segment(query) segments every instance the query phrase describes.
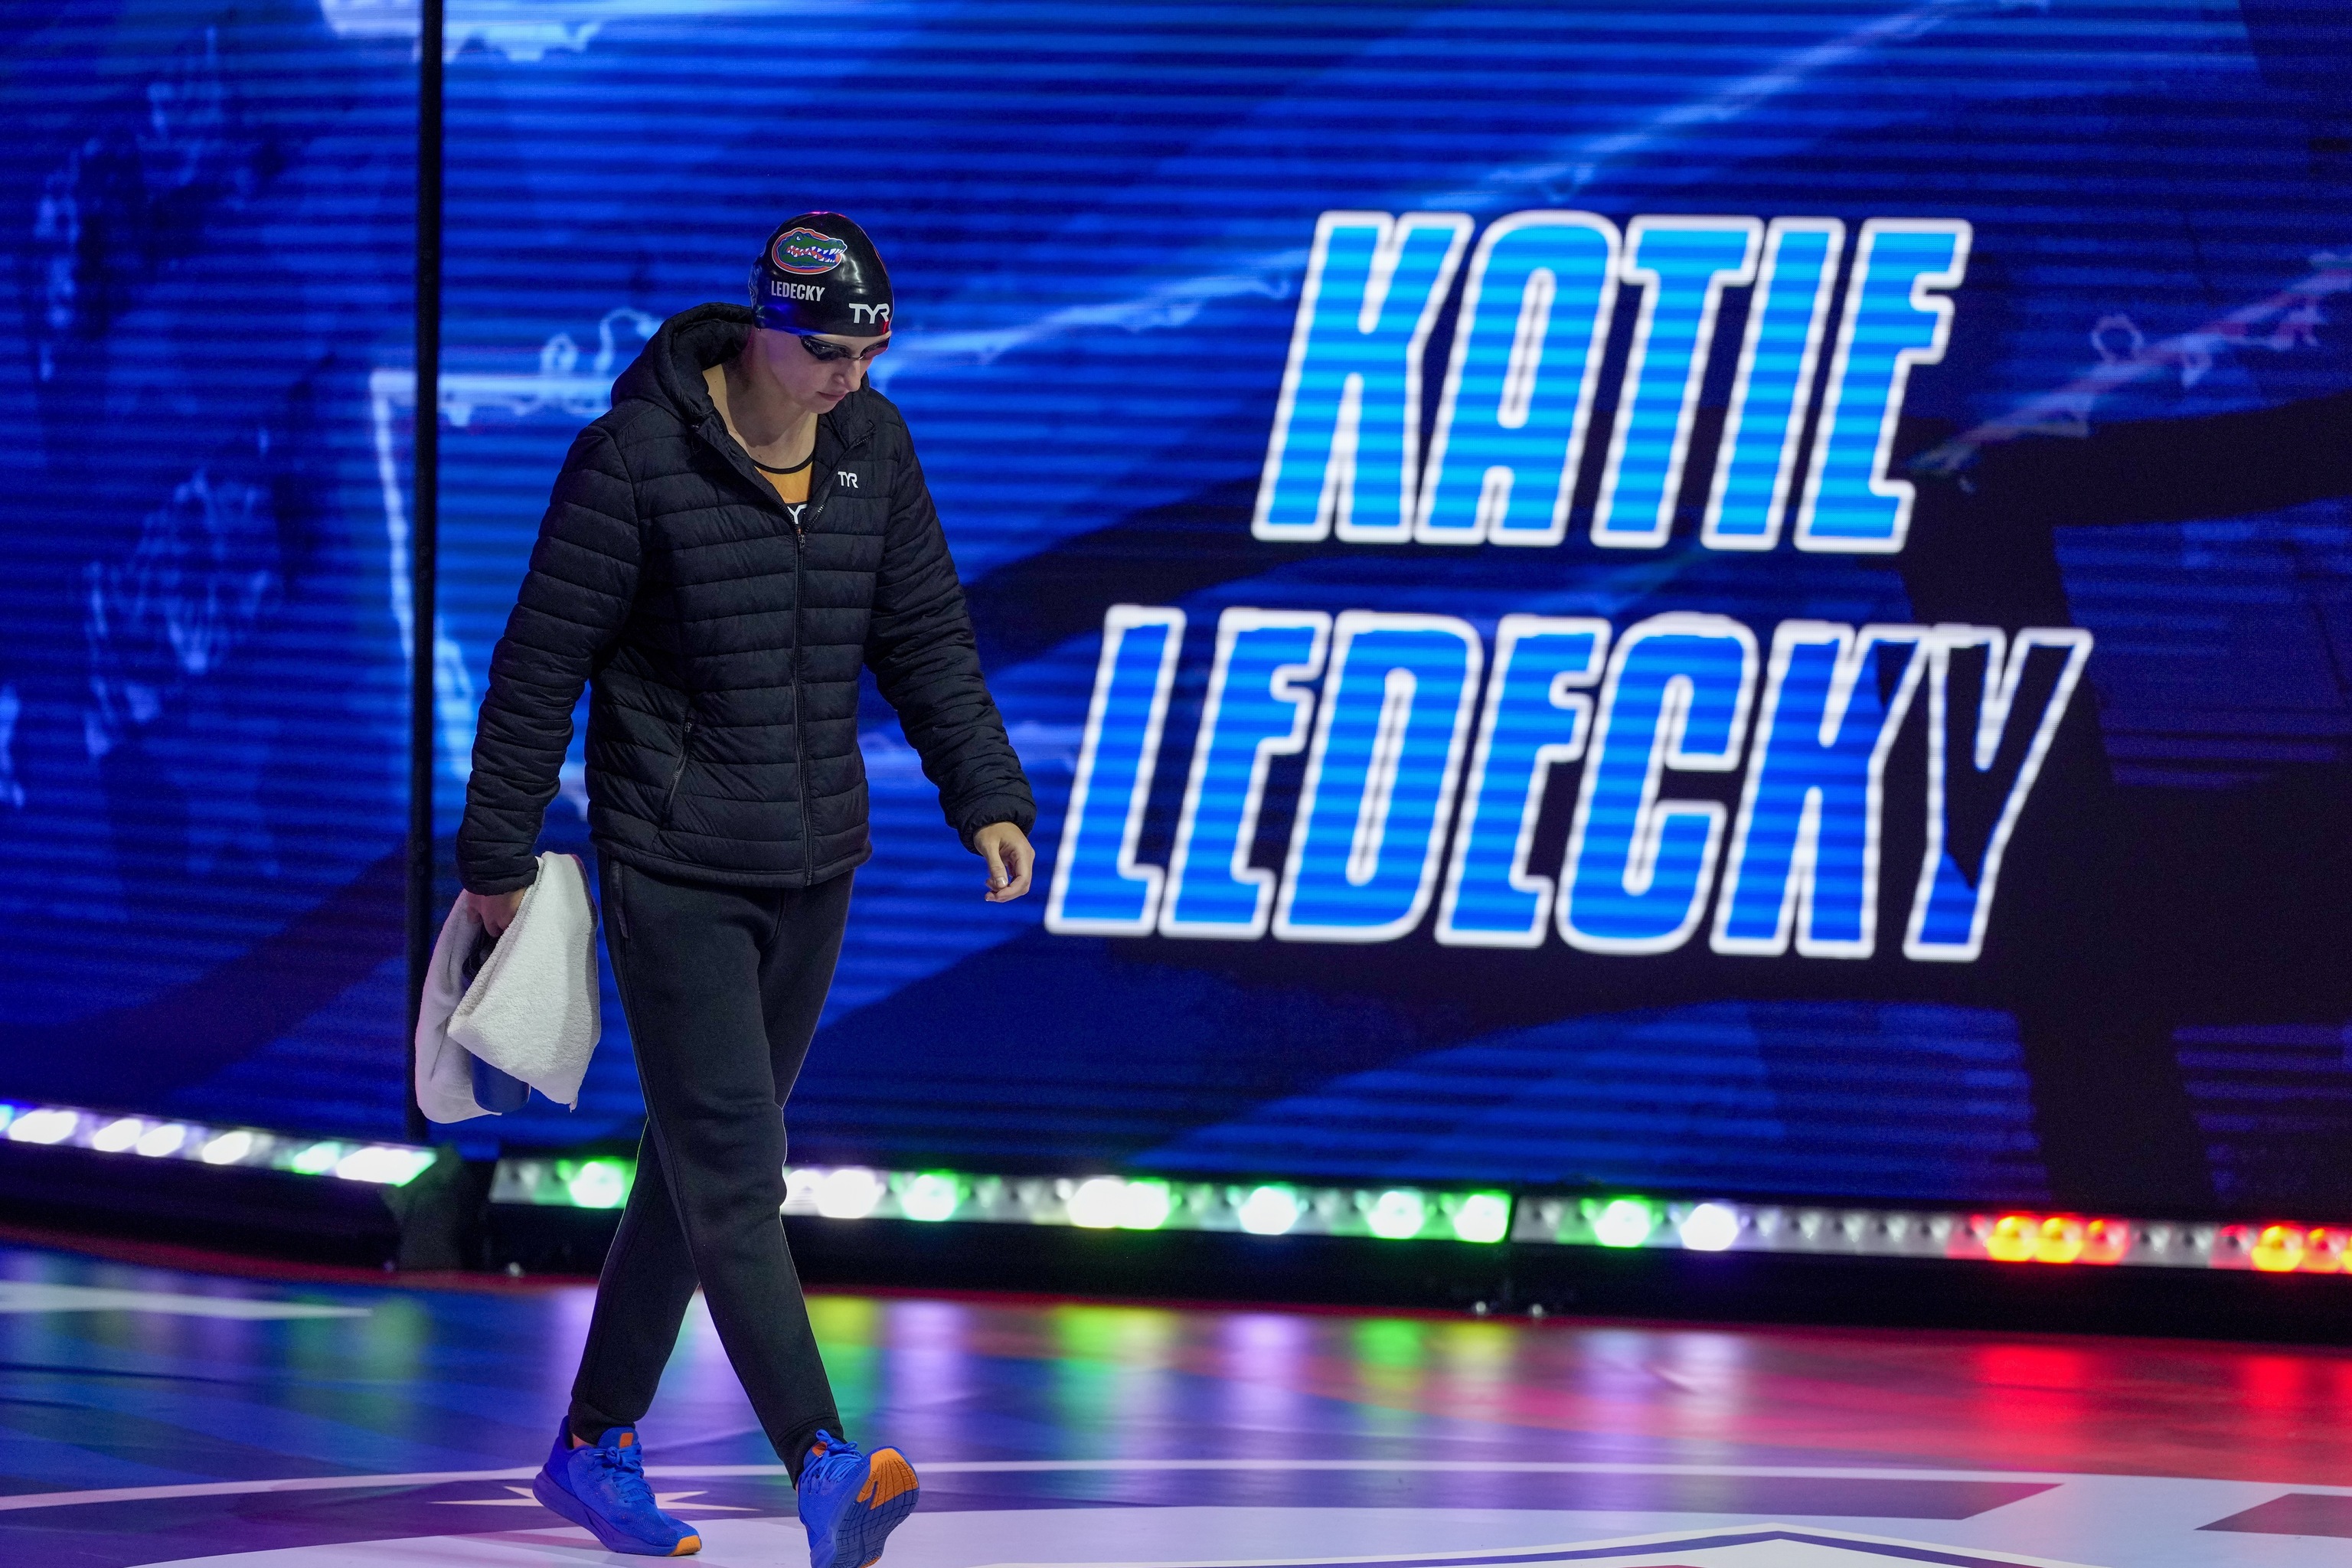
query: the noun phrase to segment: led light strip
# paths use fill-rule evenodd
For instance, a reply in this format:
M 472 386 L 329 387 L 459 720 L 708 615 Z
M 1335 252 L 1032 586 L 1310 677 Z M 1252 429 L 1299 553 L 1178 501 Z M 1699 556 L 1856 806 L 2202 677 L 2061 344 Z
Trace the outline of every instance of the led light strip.
M 244 1128 L 226 1128 L 174 1120 L 0 1101 L 0 1136 L 11 1142 L 45 1147 L 70 1147 L 105 1154 L 196 1162 L 218 1167 L 258 1168 L 383 1185 L 404 1185 L 435 1162 L 436 1150 L 413 1146 L 291 1136 Z
M 841 1219 L 892 1218 L 935 1223 L 954 1220 L 1147 1231 L 1177 1230 L 1500 1243 L 1509 1234 L 1513 1201 L 1503 1192 L 1318 1188 L 1276 1183 L 1236 1185 L 1103 1175 L 1087 1178 L 1001 1177 L 947 1172 L 885 1172 L 858 1167 L 789 1167 L 783 1213 Z M 559 1160 L 501 1160 L 490 1192 L 493 1202 L 610 1208 L 625 1201 L 633 1163 L 624 1159 Z
M 783 1213 L 849 1220 L 878 1218 L 1066 1226 L 1097 1229 L 1179 1230 L 1597 1247 L 1610 1248 L 1959 1259 L 2016 1264 L 2106 1265 L 2346 1274 L 2352 1227 L 2147 1221 L 2065 1214 L 1889 1211 L 1839 1206 L 1658 1200 L 1638 1195 L 1598 1197 L 1517 1196 L 1497 1191 L 1322 1188 L 1279 1184 L 1236 1185 L 1106 1176 L 1087 1178 L 995 1177 L 948 1172 L 889 1172 L 856 1167 L 790 1167 Z M 611 1209 L 626 1200 L 634 1163 L 609 1159 L 500 1161 L 491 1201 Z
M 1674 1250 L 1974 1260 L 2012 1264 L 2181 1268 L 2283 1273 L 2352 1274 L 2352 1226 L 2152 1221 L 2064 1213 L 1882 1210 L 1845 1206 L 1664 1200 L 1639 1195 L 1556 1196 L 1412 1187 L 1326 1188 L 1279 1183 L 1233 1184 L 1132 1177 L 1005 1177 L 942 1171 L 891 1172 L 858 1167 L 789 1167 L 783 1213 L 832 1218 L 1025 1224 L 1106 1230 L 1213 1232 Z M 182 1121 L 0 1101 L 0 1139 L 17 1143 L 404 1186 L 436 1161 L 433 1148 L 304 1137 Z M 489 1193 L 492 1202 L 610 1210 L 625 1203 L 635 1173 L 633 1160 L 593 1158 L 501 1158 Z
M 2068 1266 L 2133 1266 L 2332 1274 L 2346 1272 L 2352 1226 L 2156 1221 L 2022 1211 L 1890 1211 L 1822 1205 L 1744 1204 L 1727 1201 L 1671 1202 L 1627 1196 L 1521 1199 L 1511 1239 L 1519 1242 L 1612 1247 L 1955 1259 Z

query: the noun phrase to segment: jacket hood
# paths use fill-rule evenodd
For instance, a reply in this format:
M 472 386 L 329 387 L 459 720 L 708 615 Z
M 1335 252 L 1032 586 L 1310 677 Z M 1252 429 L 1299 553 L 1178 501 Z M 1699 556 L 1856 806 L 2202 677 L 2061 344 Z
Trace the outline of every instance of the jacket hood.
M 709 366 L 739 355 L 753 324 L 753 313 L 748 307 L 713 302 L 689 309 L 669 318 L 613 387 L 613 402 L 643 401 L 666 408 L 691 428 L 715 412 L 702 373 Z
M 668 319 L 614 384 L 612 401 L 615 407 L 627 401 L 646 402 L 664 409 L 690 429 L 700 429 L 718 416 L 703 375 L 708 367 L 740 355 L 756 320 L 750 307 L 711 302 L 684 310 Z M 863 384 L 821 419 L 820 428 L 830 426 L 837 439 L 855 440 L 876 423 L 877 405 L 887 408 L 887 399 Z M 714 426 L 713 439 L 726 447 L 723 426 Z

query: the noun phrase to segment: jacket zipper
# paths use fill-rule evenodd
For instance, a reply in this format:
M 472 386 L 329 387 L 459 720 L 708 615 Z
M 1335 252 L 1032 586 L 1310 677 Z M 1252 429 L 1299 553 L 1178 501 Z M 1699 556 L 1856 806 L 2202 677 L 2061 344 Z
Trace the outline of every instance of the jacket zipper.
M 661 814 L 662 826 L 666 826 L 669 824 L 675 799 L 687 764 L 691 738 L 694 731 L 694 722 L 690 714 L 685 719 L 682 730 L 679 758 L 667 790 Z
M 805 578 L 805 531 L 801 515 L 795 515 L 786 507 L 795 540 L 795 568 L 792 688 L 794 710 L 794 730 L 803 823 L 803 884 L 810 885 L 814 879 L 814 838 L 810 800 L 801 674 L 802 606 Z M 810 522 L 814 522 L 830 491 L 830 487 L 821 493 L 814 489 L 803 509 Z M 737 468 L 772 495 L 772 489 L 746 463 L 738 463 Z M 709 438 L 723 450 L 733 446 L 719 426 L 719 434 Z M 666 826 L 668 820 L 668 804 L 666 799 L 663 820 Z M 684 753 L 682 746 L 679 774 L 684 771 Z M 677 780 L 673 778 L 670 794 L 674 796 Z
M 806 533 L 802 522 L 803 514 L 812 525 L 820 516 L 833 488 L 829 482 L 820 489 L 813 487 L 810 500 L 792 520 L 795 542 L 795 570 L 792 688 L 794 711 L 794 729 L 803 813 L 803 886 L 814 884 L 814 830 L 813 802 L 810 791 L 802 680 L 802 607 L 804 596 Z M 836 455 L 845 460 L 853 448 L 844 446 Z
M 799 511 L 792 517 L 795 542 L 795 569 L 792 689 L 794 711 L 795 746 L 803 811 L 803 886 L 813 882 L 814 851 L 814 829 L 807 761 L 801 674 L 803 660 L 802 607 L 804 595 L 805 536 Z

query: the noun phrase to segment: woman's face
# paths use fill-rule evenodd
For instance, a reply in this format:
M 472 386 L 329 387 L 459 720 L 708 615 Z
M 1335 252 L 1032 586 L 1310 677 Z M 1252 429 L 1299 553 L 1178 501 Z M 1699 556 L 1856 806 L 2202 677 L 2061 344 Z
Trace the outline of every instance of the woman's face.
M 780 385 L 793 403 L 822 411 L 828 410 L 864 383 L 868 363 L 888 346 L 888 336 L 862 337 L 837 334 L 806 337 L 779 331 L 754 329 L 750 344 L 761 370 Z

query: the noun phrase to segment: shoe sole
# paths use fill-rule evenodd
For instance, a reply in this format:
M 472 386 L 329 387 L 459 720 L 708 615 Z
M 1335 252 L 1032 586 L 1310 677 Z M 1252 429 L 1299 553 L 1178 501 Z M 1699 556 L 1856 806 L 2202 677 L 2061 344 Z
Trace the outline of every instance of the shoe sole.
M 542 1504 L 569 1521 L 590 1531 L 606 1550 L 622 1554 L 667 1557 L 681 1557 L 698 1553 L 702 1546 L 698 1534 L 689 1534 L 679 1541 L 676 1546 L 666 1550 L 652 1547 L 635 1539 L 613 1531 L 574 1496 L 554 1482 L 544 1469 L 534 1477 L 531 1485 L 534 1497 Z
M 911 1464 L 895 1448 L 881 1448 L 869 1457 L 867 1475 L 852 1506 L 858 1512 L 841 1521 L 836 1529 L 835 1552 L 829 1564 L 813 1564 L 813 1568 L 869 1568 L 880 1559 L 887 1536 L 915 1510 L 919 1501 L 919 1484 Z

